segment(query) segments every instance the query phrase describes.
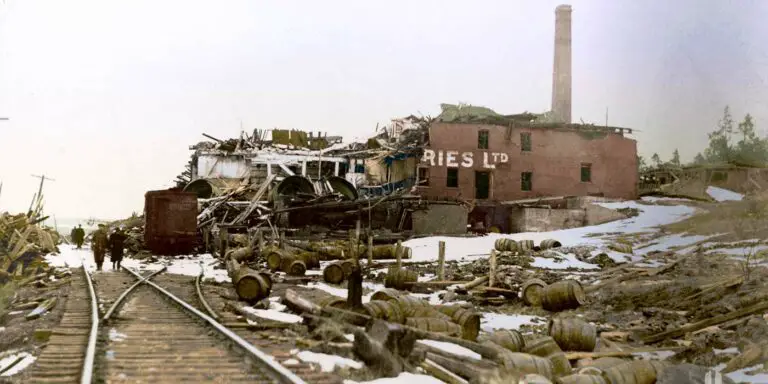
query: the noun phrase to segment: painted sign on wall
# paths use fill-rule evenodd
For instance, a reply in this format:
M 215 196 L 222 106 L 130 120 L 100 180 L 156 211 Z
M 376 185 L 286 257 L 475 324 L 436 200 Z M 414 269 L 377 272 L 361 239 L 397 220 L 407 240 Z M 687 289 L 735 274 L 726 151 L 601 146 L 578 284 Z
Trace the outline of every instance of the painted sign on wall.
M 497 164 L 509 162 L 509 156 L 505 153 L 489 152 L 485 151 L 477 153 L 480 154 L 476 160 L 475 156 L 475 152 L 463 152 L 448 150 L 447 151 L 439 150 L 435 151 L 431 149 L 425 149 L 421 160 L 422 164 L 432 166 L 460 167 L 469 168 L 474 167 L 476 161 L 481 162 L 482 167 L 486 169 L 494 169 Z

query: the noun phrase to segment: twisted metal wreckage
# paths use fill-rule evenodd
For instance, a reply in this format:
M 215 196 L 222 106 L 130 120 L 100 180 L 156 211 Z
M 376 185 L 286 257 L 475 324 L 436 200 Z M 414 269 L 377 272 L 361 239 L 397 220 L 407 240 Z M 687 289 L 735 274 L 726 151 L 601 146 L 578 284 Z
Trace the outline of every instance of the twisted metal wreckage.
M 257 130 L 251 135 L 243 133 L 239 139 L 222 140 L 203 134 L 214 142 L 202 142 L 190 147 L 194 152 L 185 172 L 177 178 L 178 185 L 184 184 L 183 191 L 197 194 L 198 207 L 197 226 L 207 243 L 222 233 L 261 233 L 275 240 L 285 234 L 295 239 L 346 238 L 350 229 L 362 228 L 364 236 L 373 235 L 377 242 L 391 242 L 420 234 L 441 233 L 432 226 L 422 229 L 413 215 L 425 215 L 434 204 L 454 206 L 466 215 L 469 203 L 459 199 L 429 200 L 410 193 L 415 181 L 415 164 L 421 153 L 428 121 L 409 117 L 417 122 L 414 128 L 395 133 L 386 130 L 366 143 L 341 144 L 340 139 L 297 131 L 272 130 L 272 141 L 265 141 L 265 131 Z M 389 168 L 399 161 L 405 166 L 409 158 L 414 166 L 412 170 L 400 173 L 401 180 L 393 180 Z M 386 179 L 374 177 L 377 173 L 386 174 Z

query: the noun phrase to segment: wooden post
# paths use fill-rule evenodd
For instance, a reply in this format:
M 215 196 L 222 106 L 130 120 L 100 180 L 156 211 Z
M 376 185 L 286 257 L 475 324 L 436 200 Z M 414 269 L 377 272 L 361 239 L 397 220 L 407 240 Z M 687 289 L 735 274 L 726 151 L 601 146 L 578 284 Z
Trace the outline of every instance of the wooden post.
M 489 278 L 488 285 L 489 287 L 493 287 L 495 280 L 497 265 L 497 253 L 495 249 L 493 249 L 492 251 L 491 249 L 490 260 Z
M 279 241 L 278 245 L 280 249 L 284 249 L 285 247 L 285 232 L 284 230 L 280 230 L 279 237 Z
M 367 242 L 368 247 L 367 248 L 367 257 L 368 261 L 367 265 L 369 266 L 372 265 L 373 261 L 373 236 L 370 230 L 369 232 Z
M 220 257 L 225 257 L 228 246 L 228 232 L 227 228 L 221 227 L 219 229 L 219 233 Z
M 396 265 L 398 269 L 402 267 L 402 241 L 398 239 L 395 251 L 396 261 Z
M 438 267 L 438 280 L 443 281 L 445 281 L 445 242 L 443 241 L 439 241 Z
M 263 251 L 264 245 L 264 238 L 263 233 L 261 228 L 260 227 L 257 231 L 257 245 L 259 253 L 260 253 Z
M 349 246 L 350 258 L 351 258 L 356 261 L 358 260 L 359 256 L 358 241 L 355 235 L 355 231 L 351 230 L 349 232 Z

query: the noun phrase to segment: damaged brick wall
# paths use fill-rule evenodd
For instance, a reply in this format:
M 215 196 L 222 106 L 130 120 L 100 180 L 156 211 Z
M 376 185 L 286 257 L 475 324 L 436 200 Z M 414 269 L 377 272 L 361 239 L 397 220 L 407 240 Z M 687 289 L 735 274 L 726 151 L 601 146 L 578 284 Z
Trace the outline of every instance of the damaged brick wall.
M 563 129 L 513 128 L 493 125 L 471 124 L 435 123 L 430 128 L 429 144 L 418 166 L 428 169 L 429 187 L 420 187 L 420 192 L 426 196 L 476 198 L 476 172 L 488 172 L 490 176 L 489 200 L 505 201 L 545 196 L 576 195 L 602 195 L 607 197 L 633 199 L 637 196 L 637 152 L 636 141 L 616 133 L 584 132 Z M 522 172 L 532 172 L 531 191 L 522 190 Z M 458 171 L 458 182 L 454 188 L 449 182 L 449 167 Z M 521 133 L 530 134 L 530 150 L 523 151 Z M 582 182 L 582 165 L 590 164 L 590 181 Z M 487 148 L 480 149 L 479 131 L 487 131 Z

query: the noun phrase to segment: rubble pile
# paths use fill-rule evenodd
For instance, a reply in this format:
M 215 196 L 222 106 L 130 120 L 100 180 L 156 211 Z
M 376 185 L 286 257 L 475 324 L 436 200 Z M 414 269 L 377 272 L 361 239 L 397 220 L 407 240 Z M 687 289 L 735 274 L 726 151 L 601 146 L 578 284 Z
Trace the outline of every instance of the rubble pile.
M 107 230 L 111 232 L 114 229 L 119 227 L 122 228 L 127 237 L 125 241 L 125 248 L 128 253 L 134 255 L 144 250 L 144 237 L 145 219 L 144 215 L 137 215 L 135 214 L 130 217 L 122 220 L 117 220 L 106 224 Z
M 38 273 L 45 265 L 43 258 L 45 254 L 58 251 L 57 246 L 60 241 L 59 235 L 52 228 L 43 227 L 40 220 L 31 219 L 28 215 L 24 214 L 13 215 L 3 211 L 0 215 L 0 286 L 14 279 L 21 279 Z

